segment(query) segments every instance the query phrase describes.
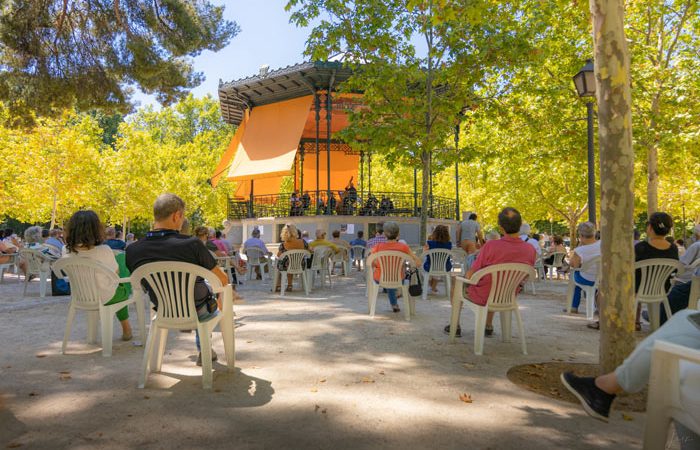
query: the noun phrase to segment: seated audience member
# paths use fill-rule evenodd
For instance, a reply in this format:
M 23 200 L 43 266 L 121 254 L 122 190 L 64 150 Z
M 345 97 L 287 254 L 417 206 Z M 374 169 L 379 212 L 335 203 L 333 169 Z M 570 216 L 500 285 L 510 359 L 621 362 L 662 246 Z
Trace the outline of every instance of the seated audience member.
M 326 239 L 326 232 L 318 228 L 315 233 L 316 233 L 316 239 L 309 244 L 310 249 L 313 251 L 316 247 L 323 246 L 327 246 L 332 249 L 334 253 L 339 253 L 340 249 L 336 244 Z
M 167 193 L 159 196 L 156 200 L 153 208 L 154 214 L 154 223 L 153 230 L 149 231 L 144 238 L 132 244 L 126 248 L 126 265 L 131 272 L 145 264 L 153 262 L 166 261 L 191 263 L 209 270 L 225 285 L 229 284 L 228 277 L 217 265 L 217 261 L 198 238 L 180 234 L 180 230 L 185 219 L 185 203 L 181 198 L 173 194 Z M 200 321 L 206 321 L 215 315 L 220 307 L 204 279 L 198 277 L 195 284 L 194 295 L 194 302 L 198 317 Z M 156 310 L 158 306 L 157 299 L 150 287 L 146 287 Z M 197 350 L 200 350 L 199 334 L 196 339 Z M 212 361 L 216 361 L 217 357 L 212 348 Z M 198 357 L 197 365 L 201 365 L 201 350 Z
M 441 249 L 452 250 L 452 244 L 448 228 L 443 225 L 436 226 L 423 249 L 426 250 Z M 437 292 L 438 277 L 432 277 L 429 281 L 430 286 L 433 293 Z M 427 273 L 430 269 L 431 265 L 430 257 L 427 256 L 423 264 L 423 268 Z M 448 257 L 446 267 L 447 271 L 451 271 L 452 267 L 452 262 L 450 257 Z
M 675 241 L 675 243 L 678 249 L 679 255 L 679 257 L 683 256 L 686 251 L 685 243 L 683 239 L 679 239 Z
M 488 233 L 487 234 L 485 238 L 486 241 L 493 240 L 497 240 L 501 238 L 502 237 L 498 231 L 493 230 Z
M 335 244 L 340 250 L 345 249 L 346 253 L 348 253 L 350 248 L 350 243 L 340 237 L 340 231 L 335 229 L 332 233 L 332 238 L 331 242 Z
M 45 244 L 50 245 L 57 248 L 61 253 L 65 243 L 61 240 L 62 230 L 55 228 L 50 230 L 48 239 L 46 239 Z
M 215 233 L 215 237 L 213 240 L 214 244 L 221 250 L 223 249 L 226 254 L 229 255 L 233 252 L 233 248 L 230 242 L 223 238 L 222 232 L 216 229 Z
M 305 230 L 301 232 L 301 237 L 307 244 L 311 242 L 310 236 L 308 230 Z
M 386 222 L 383 228 L 383 232 L 386 238 L 386 242 L 380 242 L 372 247 L 371 253 L 375 253 L 383 251 L 399 251 L 408 254 L 415 265 L 419 266 L 421 261 L 411 250 L 406 244 L 398 242 L 399 232 L 399 225 L 395 222 Z M 400 310 L 397 301 L 397 289 L 386 289 L 393 312 L 399 312 Z M 377 261 L 373 262 L 373 276 L 375 283 L 379 283 L 381 275 L 381 270 Z
M 136 242 L 135 236 L 134 233 L 127 233 L 126 237 L 125 246 L 127 247 L 135 242 Z
M 589 221 L 578 225 L 577 229 L 577 233 L 579 240 L 579 246 L 575 248 L 570 259 L 570 267 L 575 268 L 580 268 L 589 261 L 601 255 L 601 242 L 595 239 L 595 225 Z M 594 286 L 598 272 L 598 263 L 589 267 L 586 272 L 578 271 L 574 271 L 574 279 L 578 285 Z M 571 308 L 572 313 L 578 313 L 582 292 L 581 288 L 577 285 L 574 289 Z
M 114 250 L 118 250 L 123 251 L 126 247 L 126 243 L 121 240 L 116 238 L 116 231 L 114 227 L 107 227 L 105 230 L 105 244 L 109 247 Z
M 689 300 L 692 278 L 695 275 L 700 275 L 700 267 L 694 270 L 689 268 L 694 262 L 700 259 L 700 241 L 697 241 L 689 246 L 683 255 L 678 259 L 686 266 L 686 270 L 680 275 L 675 278 L 675 283 L 668 294 L 668 299 L 672 313 L 675 314 L 680 311 L 689 307 L 693 308 L 696 305 L 689 305 Z M 666 308 L 660 307 L 660 325 L 668 320 L 665 309 Z
M 665 324 L 641 341 L 630 355 L 612 372 L 596 377 L 580 377 L 570 372 L 562 373 L 561 380 L 565 387 L 577 397 L 586 413 L 594 418 L 607 422 L 609 418 L 612 404 L 618 393 L 635 393 L 644 389 L 649 381 L 651 369 L 652 350 L 656 341 L 664 341 L 694 349 L 700 350 L 700 329 L 696 328 L 687 318 L 698 311 L 684 310 L 677 313 Z M 700 446 L 700 437 L 681 426 L 677 426 L 682 443 L 681 448 L 695 449 Z
M 375 236 L 367 241 L 367 249 L 371 250 L 375 246 L 380 243 L 388 241 L 384 234 L 383 227 L 384 223 L 378 223 L 375 230 Z
M 96 213 L 90 210 L 77 211 L 69 220 L 66 229 L 66 243 L 64 249 L 64 257 L 78 257 L 91 259 L 100 263 L 121 277 L 128 277 L 130 273 L 126 266 L 124 254 L 115 256 L 111 248 L 104 244 L 105 232 L 104 228 Z M 132 332 L 129 320 L 128 307 L 126 306 L 117 311 L 116 315 L 122 328 L 122 340 L 127 341 L 132 339 Z M 111 305 L 127 300 L 132 291 L 129 283 L 120 283 L 115 292 L 104 292 L 105 296 L 114 294 L 107 304 Z M 108 279 L 101 279 L 99 274 L 97 280 L 98 285 L 108 286 Z
M 45 262 L 45 267 L 48 271 L 50 262 L 61 257 L 62 253 L 57 248 L 44 244 L 42 237 L 42 228 L 38 226 L 33 226 L 26 229 L 24 233 L 24 240 L 25 244 L 24 248 L 36 250 L 42 253 L 47 258 Z
M 361 246 L 366 248 L 367 246 L 367 241 L 363 240 L 364 234 L 365 233 L 361 230 L 357 232 L 357 237 L 349 242 L 351 247 L 356 246 Z M 353 258 L 353 264 L 355 264 L 354 260 L 355 256 L 354 251 L 356 250 L 351 249 L 351 258 Z M 362 269 L 361 268 L 359 261 L 358 264 L 358 268 L 357 266 L 358 271 Z M 364 255 L 360 255 L 361 258 Z
M 510 263 L 519 263 L 534 266 L 536 259 L 536 253 L 532 245 L 525 242 L 520 236 L 522 221 L 520 213 L 515 208 L 507 207 L 498 214 L 498 221 L 500 232 L 504 235 L 501 239 L 488 241 L 481 248 L 476 260 L 467 273 L 465 278 L 469 278 L 477 271 L 492 265 Z M 480 305 L 486 305 L 492 282 L 491 277 L 484 277 L 475 285 L 465 285 L 465 295 L 474 303 Z M 485 333 L 488 337 L 493 334 L 493 312 L 487 312 Z M 458 323 L 456 336 L 461 337 L 461 329 Z M 448 335 L 451 327 L 447 325 L 444 330 Z
M 254 248 L 259 250 L 263 253 L 260 259 L 261 262 L 266 262 L 268 257 L 271 255 L 265 244 L 260 238 L 260 231 L 258 228 L 254 228 L 251 234 L 251 237 L 244 242 L 242 252 L 245 253 L 250 249 Z M 255 270 L 257 279 L 262 279 L 262 275 L 260 272 L 260 267 L 255 265 Z
M 666 236 L 673 230 L 673 219 L 669 214 L 662 212 L 655 212 L 650 216 L 646 225 L 647 240 L 639 242 L 634 248 L 635 254 L 635 262 L 651 259 L 661 258 L 679 260 L 678 249 L 673 242 L 666 241 Z M 635 292 L 638 290 L 641 282 L 641 275 L 640 270 L 635 270 Z M 641 304 L 637 306 L 636 321 L 636 330 L 641 330 L 640 314 L 641 312 Z M 665 290 L 668 292 L 671 288 L 670 280 L 666 280 Z
M 280 233 L 280 238 L 281 242 L 278 251 L 277 256 L 280 257 L 285 252 L 289 250 L 309 250 L 309 245 L 303 240 L 299 238 L 299 232 L 293 224 L 286 224 L 282 229 Z M 286 271 L 289 265 L 289 261 L 288 258 L 282 258 L 277 260 L 277 268 L 278 270 L 277 277 L 280 277 L 280 271 Z M 292 291 L 292 283 L 293 275 L 288 274 L 287 290 Z M 278 278 L 276 283 L 277 285 L 277 291 L 281 290 L 280 278 Z
M 535 250 L 538 257 L 541 255 L 542 250 L 540 246 L 538 241 L 530 237 L 531 228 L 529 224 L 523 223 L 519 231 L 520 239 L 532 246 Z

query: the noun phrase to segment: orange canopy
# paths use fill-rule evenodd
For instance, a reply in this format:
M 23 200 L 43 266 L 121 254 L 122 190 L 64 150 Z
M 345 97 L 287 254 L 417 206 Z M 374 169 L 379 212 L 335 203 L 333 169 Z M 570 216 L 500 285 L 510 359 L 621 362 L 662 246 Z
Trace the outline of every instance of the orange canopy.
M 352 176 L 356 185 L 358 184 L 359 155 L 348 155 L 342 152 L 332 151 L 330 155 L 331 159 L 331 178 L 330 189 L 336 192 L 344 189 Z M 319 190 L 323 192 L 327 190 L 328 186 L 327 173 L 327 153 L 324 145 L 321 145 L 319 156 L 319 187 L 316 186 L 316 154 L 308 152 L 305 154 L 304 165 L 304 190 L 312 191 Z M 299 172 L 296 177 L 299 178 Z
M 234 181 L 248 181 L 289 175 L 296 153 L 313 97 L 307 96 L 268 105 L 260 106 L 253 109 L 245 126 L 245 131 L 239 144 L 228 174 L 228 179 Z

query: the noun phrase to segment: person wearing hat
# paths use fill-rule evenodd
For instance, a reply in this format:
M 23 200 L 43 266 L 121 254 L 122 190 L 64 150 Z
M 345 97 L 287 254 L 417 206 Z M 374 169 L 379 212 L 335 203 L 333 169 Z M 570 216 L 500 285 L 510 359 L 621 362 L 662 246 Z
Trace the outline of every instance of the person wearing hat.
M 520 239 L 534 247 L 538 258 L 539 256 L 540 258 L 542 250 L 539 244 L 538 240 L 534 239 L 529 236 L 531 229 L 530 225 L 526 223 L 523 223 L 520 228 Z

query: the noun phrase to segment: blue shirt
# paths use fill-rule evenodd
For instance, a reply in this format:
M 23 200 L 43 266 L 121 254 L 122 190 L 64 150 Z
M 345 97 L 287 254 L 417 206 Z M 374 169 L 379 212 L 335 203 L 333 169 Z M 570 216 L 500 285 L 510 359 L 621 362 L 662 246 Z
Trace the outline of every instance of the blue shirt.
M 103 243 L 112 249 L 115 250 L 125 250 L 126 246 L 126 244 L 124 241 L 116 239 L 108 239 Z
M 448 241 L 449 242 L 441 242 L 430 240 L 426 241 L 430 250 L 435 249 L 443 249 L 452 250 L 452 243 Z M 430 270 L 430 258 L 431 257 L 427 256 L 423 267 L 426 272 Z M 446 267 L 447 271 L 451 271 L 452 267 L 451 258 L 447 259 Z
M 365 247 L 366 247 L 366 241 L 359 238 L 357 238 L 349 242 L 351 246 L 358 245 Z
M 58 248 L 58 249 L 62 249 L 64 245 L 61 241 L 53 237 L 49 237 L 45 242 L 46 244 L 51 245 Z

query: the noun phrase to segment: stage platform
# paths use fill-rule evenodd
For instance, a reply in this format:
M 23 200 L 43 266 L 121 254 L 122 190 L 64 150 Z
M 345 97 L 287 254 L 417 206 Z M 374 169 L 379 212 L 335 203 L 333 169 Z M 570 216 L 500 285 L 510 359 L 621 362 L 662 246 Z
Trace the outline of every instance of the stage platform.
M 381 222 L 394 221 L 400 225 L 400 238 L 405 240 L 411 246 L 423 245 L 419 241 L 420 219 L 415 217 L 370 216 L 320 215 L 316 216 L 302 216 L 253 218 L 230 220 L 227 235 L 228 239 L 235 245 L 239 245 L 251 236 L 252 231 L 256 226 L 261 232 L 261 239 L 267 244 L 274 244 L 279 242 L 279 232 L 285 224 L 294 224 L 300 231 L 308 231 L 310 238 L 314 239 L 316 230 L 321 229 L 327 232 L 327 236 L 330 240 L 332 231 L 341 229 L 341 238 L 348 241 L 354 239 L 360 230 L 364 231 L 364 239 L 367 240 L 373 236 L 377 224 Z M 454 243 L 457 220 L 428 218 L 428 234 L 435 225 L 446 225 L 449 229 Z

